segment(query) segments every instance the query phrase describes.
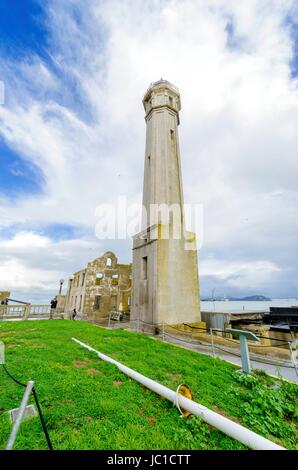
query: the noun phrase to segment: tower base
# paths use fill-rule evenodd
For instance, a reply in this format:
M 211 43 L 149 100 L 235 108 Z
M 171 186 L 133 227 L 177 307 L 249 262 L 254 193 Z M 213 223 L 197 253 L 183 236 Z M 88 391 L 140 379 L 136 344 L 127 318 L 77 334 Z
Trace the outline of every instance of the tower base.
M 159 224 L 151 227 L 135 236 L 133 240 L 133 293 L 132 300 L 131 321 L 138 321 L 146 329 L 152 329 L 152 327 L 164 324 L 175 325 L 183 323 L 193 323 L 201 321 L 200 309 L 197 255 L 195 233 L 187 232 L 184 238 L 180 239 L 169 238 L 165 239 L 163 235 L 168 227 Z

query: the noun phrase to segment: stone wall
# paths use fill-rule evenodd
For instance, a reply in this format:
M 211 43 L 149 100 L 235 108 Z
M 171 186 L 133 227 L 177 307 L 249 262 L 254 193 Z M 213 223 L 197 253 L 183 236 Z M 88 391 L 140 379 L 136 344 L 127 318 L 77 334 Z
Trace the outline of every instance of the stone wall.
M 91 321 L 98 322 L 108 319 L 109 315 L 116 312 L 130 313 L 131 284 L 131 275 L 132 269 L 131 264 L 119 264 L 116 255 L 111 252 L 107 252 L 102 256 L 88 263 L 86 268 L 76 273 L 70 281 L 67 294 L 66 309 L 70 314 L 74 307 L 80 315 Z

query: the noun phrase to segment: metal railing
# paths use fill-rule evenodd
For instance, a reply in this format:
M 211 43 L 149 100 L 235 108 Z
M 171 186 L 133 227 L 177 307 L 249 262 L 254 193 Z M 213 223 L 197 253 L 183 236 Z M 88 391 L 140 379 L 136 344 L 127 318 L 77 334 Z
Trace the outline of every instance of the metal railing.
M 31 305 L 0 305 L 0 321 L 13 320 L 25 320 L 31 318 L 51 318 L 51 309 L 50 305 L 46 304 L 37 304 Z M 61 313 L 60 309 L 52 310 L 52 313 Z
M 231 338 L 229 333 L 224 330 L 216 329 L 211 329 L 195 327 L 186 324 L 192 331 L 183 330 L 175 326 L 164 323 L 152 325 L 139 319 L 130 320 L 129 329 L 140 333 L 151 334 L 157 333 L 163 341 L 172 342 L 174 341 L 187 347 L 196 348 L 206 348 L 212 353 L 213 357 L 217 356 L 217 350 L 219 358 L 222 352 L 229 355 L 235 356 L 240 358 L 240 350 L 239 340 Z M 270 339 L 278 342 L 278 345 L 257 345 L 248 343 L 250 349 L 250 354 L 251 360 L 260 363 L 273 365 L 277 367 L 284 367 L 288 369 L 294 369 L 298 378 L 298 368 L 293 348 L 295 341 L 282 340 L 275 338 Z M 264 353 L 268 348 L 277 349 L 284 345 L 285 343 L 289 351 L 289 360 L 277 359 L 277 357 L 264 355 Z M 206 335 L 206 341 L 201 337 L 196 337 L 198 330 L 202 330 Z M 217 344 L 217 339 L 222 339 L 225 344 Z M 253 348 L 258 348 L 258 355 Z M 222 336 L 218 336 L 219 332 Z M 268 340 L 268 337 L 263 338 Z

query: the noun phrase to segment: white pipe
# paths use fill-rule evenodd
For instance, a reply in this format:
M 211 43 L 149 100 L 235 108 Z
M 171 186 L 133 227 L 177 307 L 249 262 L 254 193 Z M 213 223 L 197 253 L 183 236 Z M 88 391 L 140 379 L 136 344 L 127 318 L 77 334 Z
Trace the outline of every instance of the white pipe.
M 176 404 L 178 399 L 179 406 L 194 415 L 201 417 L 203 421 L 216 428 L 225 434 L 235 439 L 250 448 L 257 450 L 285 450 L 284 448 L 221 415 L 211 410 L 206 407 L 180 395 L 177 398 L 177 393 L 153 380 L 129 368 L 82 342 L 74 338 L 71 339 L 83 347 L 97 354 L 99 358 L 117 366 L 119 370 L 140 383 L 149 389 Z

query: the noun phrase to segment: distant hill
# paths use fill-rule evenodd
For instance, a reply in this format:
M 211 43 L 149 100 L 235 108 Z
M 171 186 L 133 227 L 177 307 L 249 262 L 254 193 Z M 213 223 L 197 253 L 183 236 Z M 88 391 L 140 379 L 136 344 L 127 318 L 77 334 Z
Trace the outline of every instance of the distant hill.
M 202 301 L 271 301 L 272 299 L 268 297 L 261 295 L 253 295 L 251 296 L 247 296 L 239 298 L 233 297 L 223 298 L 225 297 L 215 297 L 214 299 L 210 297 L 201 298 Z
M 251 295 L 253 296 L 248 296 L 240 298 L 229 298 L 229 300 L 240 301 L 271 301 L 272 299 L 268 297 L 261 295 Z

